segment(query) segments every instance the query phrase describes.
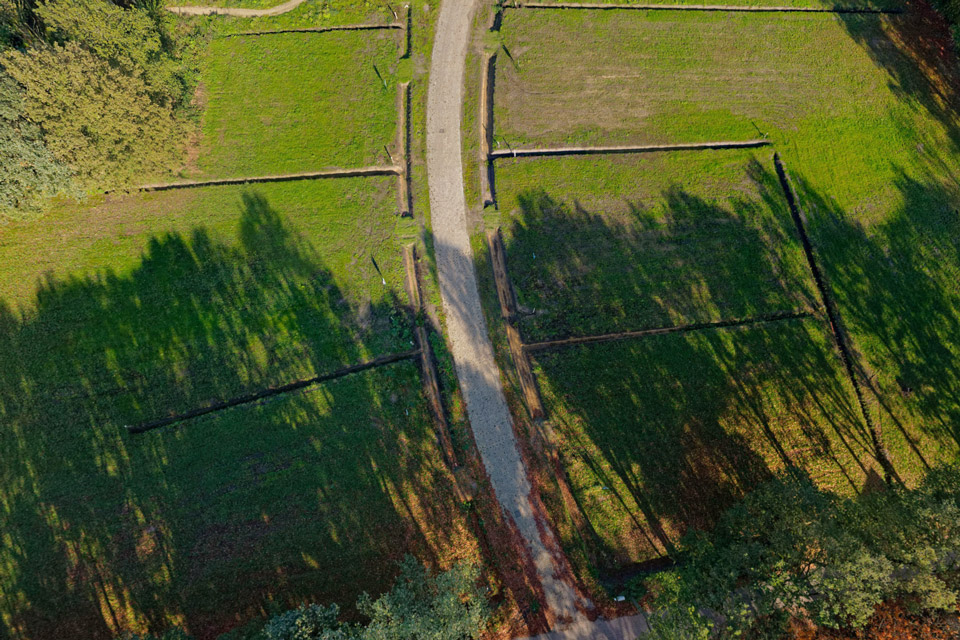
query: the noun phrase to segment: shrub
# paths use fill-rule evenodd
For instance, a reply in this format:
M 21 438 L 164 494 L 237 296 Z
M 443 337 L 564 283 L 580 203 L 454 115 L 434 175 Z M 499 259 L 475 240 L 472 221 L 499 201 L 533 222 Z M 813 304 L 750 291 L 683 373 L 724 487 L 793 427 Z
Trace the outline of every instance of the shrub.
M 0 63 L 23 88 L 23 115 L 42 129 L 46 145 L 55 159 L 71 168 L 80 187 L 88 189 L 125 186 L 174 168 L 182 154 L 184 131 L 169 109 L 154 103 L 142 79 L 127 74 L 72 41 L 62 45 L 38 47 L 25 52 L 11 51 L 0 58 Z

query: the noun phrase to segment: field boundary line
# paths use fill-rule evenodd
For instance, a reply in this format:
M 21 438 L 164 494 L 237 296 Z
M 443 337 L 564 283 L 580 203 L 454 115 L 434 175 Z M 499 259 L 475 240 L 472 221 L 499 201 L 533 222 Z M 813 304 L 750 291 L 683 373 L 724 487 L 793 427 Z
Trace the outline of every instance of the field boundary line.
M 223 410 L 247 404 L 291 392 L 378 367 L 414 358 L 420 354 L 420 350 L 415 349 L 405 352 L 381 356 L 365 362 L 347 367 L 328 373 L 247 394 L 174 415 L 144 422 L 134 425 L 124 425 L 130 434 L 140 434 L 155 429 Z
M 493 191 L 494 171 L 491 152 L 493 143 L 493 110 L 497 53 L 486 53 L 481 62 L 482 66 L 481 70 L 480 131 L 481 140 L 479 156 L 482 206 L 495 205 L 495 200 Z
M 508 276 L 505 253 L 499 228 L 492 230 L 488 230 L 486 236 L 502 316 L 505 326 L 509 345 L 528 410 L 534 420 L 543 419 L 545 412 L 540 395 L 528 356 L 524 348 L 519 332 L 514 323 L 516 306 L 514 293 Z
M 870 415 L 857 371 L 854 364 L 857 360 L 847 341 L 841 322 L 839 312 L 830 293 L 825 277 L 820 268 L 812 242 L 806 230 L 806 216 L 801 206 L 792 182 L 778 153 L 774 153 L 774 163 L 777 174 L 803 247 L 808 266 L 813 276 L 819 292 L 838 353 L 853 387 L 860 410 L 873 442 L 874 452 L 883 470 L 888 482 L 897 475 L 883 441 L 882 433 Z
M 403 248 L 403 260 L 405 271 L 405 284 L 412 312 L 414 333 L 419 352 L 423 390 L 428 402 L 441 448 L 451 471 L 456 471 L 459 465 L 450 434 L 449 426 L 443 406 L 440 393 L 437 370 L 426 328 L 421 320 L 423 306 L 417 256 L 415 246 L 411 244 Z
M 723 141 L 650 145 L 625 145 L 589 146 L 492 150 L 489 155 L 491 160 L 518 157 L 614 154 L 647 153 L 676 151 L 741 149 L 771 146 L 772 142 L 765 139 L 755 139 L 742 141 Z
M 410 81 L 397 84 L 397 143 L 399 158 L 397 181 L 398 212 L 401 217 L 412 217 L 412 202 L 410 184 L 410 174 L 411 164 L 409 155 L 410 133 L 410 112 L 411 100 Z
M 879 14 L 898 15 L 904 13 L 903 9 L 895 8 L 888 9 L 863 7 L 802 7 L 780 6 L 722 5 L 691 4 L 687 5 L 675 4 L 614 4 L 592 3 L 549 3 L 533 2 L 508 5 L 504 8 L 523 9 L 562 9 L 585 10 L 633 10 L 658 11 L 738 12 L 765 13 L 821 13 L 844 14 Z
M 386 30 L 395 29 L 402 30 L 406 27 L 401 23 L 386 23 L 384 24 L 365 24 L 319 27 L 311 27 L 239 32 L 233 33 L 219 34 L 214 37 L 221 38 L 273 35 L 295 33 L 321 33 L 341 31 L 353 31 Z
M 374 166 L 351 169 L 335 169 L 310 172 L 261 176 L 190 181 L 169 183 L 149 184 L 133 188 L 133 190 L 147 192 L 213 186 L 223 186 L 253 183 L 263 183 L 336 178 L 399 175 L 403 169 L 395 166 Z M 105 191 L 105 193 L 114 193 L 122 190 L 117 189 Z
M 695 331 L 734 328 L 785 321 L 811 318 L 816 316 L 812 311 L 793 311 L 768 314 L 750 318 L 691 324 L 673 326 L 579 337 L 575 337 L 524 344 L 523 349 L 527 353 L 579 345 L 633 339 L 677 333 L 686 333 Z

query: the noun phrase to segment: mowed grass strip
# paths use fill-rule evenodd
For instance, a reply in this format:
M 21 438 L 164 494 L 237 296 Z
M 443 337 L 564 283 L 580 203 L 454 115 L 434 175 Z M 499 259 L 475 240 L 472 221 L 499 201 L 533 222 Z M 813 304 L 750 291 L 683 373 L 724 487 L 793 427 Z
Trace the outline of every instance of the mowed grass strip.
M 262 388 L 322 374 L 381 355 L 412 349 L 409 320 L 399 306 L 405 303 L 400 243 L 395 239 L 394 180 L 390 177 L 259 185 L 255 187 L 219 187 L 126 196 L 81 205 L 64 204 L 40 221 L 15 223 L 5 228 L 0 254 L 0 358 L 21 364 L 9 374 L 37 379 L 67 397 L 109 396 L 111 401 L 130 409 L 132 423 L 158 418 Z M 387 283 L 384 287 L 372 261 L 376 260 Z
M 221 35 L 234 33 L 351 25 L 358 24 L 387 24 L 396 20 L 390 8 L 383 4 L 374 4 L 365 1 L 347 0 L 307 0 L 292 10 L 280 15 L 249 18 L 221 16 L 185 18 L 192 21 L 209 21 L 214 32 Z M 177 0 L 174 4 L 182 6 L 192 6 L 198 4 L 205 6 L 234 6 L 249 5 L 249 8 L 264 8 L 276 5 L 280 2 L 261 0 L 205 0 L 201 4 L 188 0 Z M 254 7 L 259 3 L 267 6 Z
M 406 551 L 442 564 L 454 557 L 472 557 L 477 549 L 448 487 L 453 481 L 443 464 L 414 363 L 398 363 L 276 398 L 267 403 L 229 409 L 182 426 L 132 437 L 121 426 L 138 415 L 136 409 L 114 398 L 67 398 L 45 377 L 16 376 L 5 366 L 0 395 L 2 470 L 0 523 L 6 536 L 0 552 L 1 628 L 33 638 L 73 637 L 112 638 L 123 629 L 156 631 L 174 623 L 207 638 L 262 611 L 264 606 L 292 607 L 302 600 L 340 603 L 351 616 L 354 599 L 364 590 L 376 594 L 390 586 L 397 561 Z M 46 356 L 55 367 L 59 353 Z
M 751 318 L 777 313 L 819 309 L 816 291 L 767 151 L 710 151 L 496 161 L 497 189 L 510 274 L 520 306 L 519 326 L 526 342 L 698 323 Z
M 296 33 L 215 39 L 208 45 L 199 96 L 206 106 L 202 123 L 202 139 L 197 160 L 183 172 L 190 178 L 242 177 L 293 173 L 315 170 L 392 164 L 384 147 L 394 144 L 396 129 L 396 69 L 402 35 L 399 30 L 355 31 Z
M 689 528 L 709 528 L 725 507 L 775 473 L 791 467 L 810 475 L 817 483 L 846 495 L 859 491 L 879 472 L 867 430 L 862 425 L 852 388 L 841 367 L 823 323 L 808 318 L 735 330 L 709 330 L 536 353 L 536 371 L 550 420 L 559 438 L 561 455 L 576 496 L 597 537 L 581 532 L 602 568 L 610 569 L 666 555 Z

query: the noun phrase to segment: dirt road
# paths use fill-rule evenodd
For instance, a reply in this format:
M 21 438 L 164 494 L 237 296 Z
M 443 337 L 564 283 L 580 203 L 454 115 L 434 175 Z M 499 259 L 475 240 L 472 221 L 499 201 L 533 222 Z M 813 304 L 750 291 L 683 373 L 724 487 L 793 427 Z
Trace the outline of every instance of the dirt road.
M 460 140 L 464 69 L 474 5 L 473 0 L 444 0 L 441 7 L 431 65 L 427 112 L 427 166 L 434 242 L 441 292 L 456 369 L 465 400 L 475 440 L 497 497 L 506 513 L 511 516 L 527 543 L 545 593 L 545 604 L 559 620 L 578 619 L 578 596 L 571 586 L 557 576 L 557 564 L 548 549 L 554 542 L 540 537 L 553 535 L 537 527 L 530 499 L 531 489 L 519 451 L 482 312 L 466 221 L 466 203 L 463 189 Z
M 306 0 L 288 0 L 287 2 L 267 9 L 253 9 L 237 8 L 192 6 L 186 7 L 171 6 L 165 7 L 169 11 L 181 15 L 224 15 L 242 17 L 250 17 L 273 16 L 285 13 L 292 10 L 304 2 Z

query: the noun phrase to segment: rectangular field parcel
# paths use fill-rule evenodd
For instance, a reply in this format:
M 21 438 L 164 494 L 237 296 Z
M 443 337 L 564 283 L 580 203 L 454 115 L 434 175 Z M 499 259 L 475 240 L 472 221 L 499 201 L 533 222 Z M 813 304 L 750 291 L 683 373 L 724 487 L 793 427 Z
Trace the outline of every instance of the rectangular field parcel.
M 527 342 L 563 337 L 751 318 L 777 313 L 814 310 L 820 306 L 786 202 L 773 171 L 770 150 L 755 151 L 694 151 L 617 156 L 587 156 L 496 161 L 497 190 L 510 273 L 522 312 L 518 325 Z
M 0 301 L 3 324 L 0 358 L 30 368 L 29 376 L 58 387 L 65 396 L 112 393 L 117 404 L 127 405 L 133 422 L 181 412 L 212 400 L 224 400 L 252 390 L 322 374 L 384 354 L 411 349 L 409 322 L 397 306 L 405 302 L 398 221 L 394 214 L 394 179 L 387 177 L 267 184 L 248 187 L 216 187 L 135 195 L 79 205 L 64 205 L 39 221 L 10 224 L 5 230 L 0 253 Z M 388 286 L 383 286 L 371 260 L 375 257 Z M 41 250 L 56 236 L 56 251 Z
M 2 600 L 0 608 L 6 630 L 18 629 L 28 637 L 114 638 L 120 629 L 177 624 L 199 637 L 210 637 L 275 600 L 282 609 L 302 600 L 351 604 L 363 589 L 375 593 L 392 580 L 396 560 L 409 550 L 426 559 L 446 559 L 452 548 L 469 555 L 474 548 L 449 487 L 453 481 L 440 456 L 415 364 L 405 362 L 344 378 L 262 404 L 229 409 L 181 426 L 131 437 L 121 427 L 137 412 L 111 396 L 67 396 L 48 380 L 18 380 L 34 385 L 26 394 L 7 373 L 0 394 L 3 424 L 0 526 L 6 537 L 0 552 Z
M 537 376 L 573 490 L 595 536 L 580 532 L 603 568 L 610 569 L 667 555 L 689 527 L 708 528 L 727 505 L 777 471 L 792 467 L 811 475 L 819 484 L 847 495 L 860 490 L 879 470 L 851 388 L 822 323 L 808 318 L 735 329 L 708 330 L 542 352 L 535 354 Z
M 960 358 L 954 337 L 960 334 L 960 220 L 958 95 L 957 62 L 939 46 L 949 47 L 945 29 L 918 10 L 900 16 L 615 11 L 507 11 L 502 34 L 515 62 L 498 58 L 495 125 L 498 138 L 514 147 L 614 143 L 679 143 L 768 137 L 792 174 L 809 221 L 808 230 L 855 353 L 871 417 L 892 438 L 907 433 L 916 447 L 894 463 L 908 482 L 926 464 L 956 457 L 960 408 L 960 369 L 949 364 Z M 509 192 L 509 173 L 498 172 L 500 195 Z
M 402 32 L 398 30 L 319 32 L 215 39 L 205 54 L 201 93 L 206 104 L 198 160 L 184 172 L 191 178 L 243 177 L 392 164 L 383 146 L 393 147 L 396 137 L 396 66 L 401 53 Z

